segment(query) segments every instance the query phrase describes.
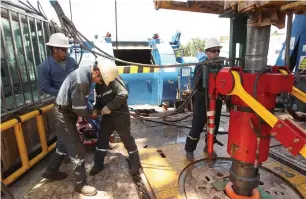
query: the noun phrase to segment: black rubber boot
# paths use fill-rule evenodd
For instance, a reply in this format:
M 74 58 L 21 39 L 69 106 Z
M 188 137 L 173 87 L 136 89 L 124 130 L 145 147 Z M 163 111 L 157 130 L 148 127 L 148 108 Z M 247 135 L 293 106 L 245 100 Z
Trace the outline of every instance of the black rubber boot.
M 79 184 L 78 183 L 75 187 L 75 191 L 86 196 L 93 196 L 97 194 L 97 191 L 95 187 L 88 185 L 89 184 L 85 181 L 86 182 L 83 182 Z
M 104 169 L 104 164 L 102 165 L 94 164 L 94 165 L 91 169 L 89 173 L 89 175 L 93 176 L 97 174 Z
M 194 156 L 193 152 L 186 152 L 186 157 L 188 161 L 193 161 L 194 160 Z
M 130 169 L 130 175 L 134 176 L 135 175 L 139 174 L 139 170 L 141 167 L 140 159 L 138 150 L 134 152 L 130 154 L 129 153 L 130 166 L 131 164 Z
M 58 171 L 54 172 L 45 171 L 42 176 L 42 177 L 47 179 L 50 180 L 54 180 L 59 181 L 64 179 L 68 177 L 68 174 L 66 172 L 62 172 Z
M 54 153 L 51 159 L 50 160 L 49 165 L 48 165 L 46 170 L 43 174 L 42 177 L 50 180 L 62 180 L 68 177 L 67 173 L 59 171 L 60 166 L 63 161 L 65 157 L 65 155 L 59 155 L 58 153 Z
M 59 155 L 58 153 L 54 153 L 52 157 L 49 162 L 48 166 L 46 170 L 50 172 L 55 172 L 59 170 L 61 164 L 66 156 L 67 155 Z
M 96 150 L 94 160 L 94 165 L 91 169 L 89 173 L 92 177 L 93 176 L 97 174 L 104 169 L 104 160 L 107 153 L 107 151 L 100 151 Z

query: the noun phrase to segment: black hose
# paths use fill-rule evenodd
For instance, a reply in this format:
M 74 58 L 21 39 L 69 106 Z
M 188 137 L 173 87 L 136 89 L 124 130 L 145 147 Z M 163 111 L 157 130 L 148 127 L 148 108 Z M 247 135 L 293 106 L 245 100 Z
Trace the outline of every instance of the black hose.
M 99 51 L 103 53 L 103 54 L 100 53 L 92 50 L 88 48 L 88 50 L 94 54 L 101 56 L 105 58 L 109 59 L 122 63 L 132 65 L 136 65 L 145 67 L 156 68 L 170 68 L 187 66 L 207 64 L 223 62 L 227 60 L 232 60 L 230 59 L 225 58 L 221 58 L 218 60 L 210 61 L 206 61 L 198 63 L 191 63 L 181 64 L 163 65 L 156 65 L 144 64 L 132 62 L 127 61 L 119 59 L 110 55 L 98 47 L 96 46 L 90 41 L 81 33 L 77 30 L 72 22 L 65 16 L 63 18 L 64 23 L 65 22 L 72 27 L 75 33 L 79 35 L 83 38 L 91 45 L 97 49 Z
M 46 20 L 48 20 L 45 13 L 40 3 L 39 0 L 37 1 L 37 7 L 40 14 L 43 16 Z M 42 8 L 42 11 L 41 10 L 40 8 Z M 43 12 L 42 12 L 43 11 Z
M 168 122 L 178 122 L 183 120 L 187 118 L 192 116 L 192 114 L 190 114 L 185 116 L 184 116 L 178 119 L 172 120 L 170 120 L 163 118 L 163 121 Z
M 162 121 L 158 121 L 150 119 L 143 118 L 139 118 L 142 120 L 152 122 L 166 125 L 178 127 L 190 129 L 193 128 L 188 126 L 182 125 L 171 123 L 166 122 Z M 224 135 L 229 133 L 226 131 L 218 131 L 218 135 Z M 207 132 L 203 130 L 202 130 L 202 132 Z

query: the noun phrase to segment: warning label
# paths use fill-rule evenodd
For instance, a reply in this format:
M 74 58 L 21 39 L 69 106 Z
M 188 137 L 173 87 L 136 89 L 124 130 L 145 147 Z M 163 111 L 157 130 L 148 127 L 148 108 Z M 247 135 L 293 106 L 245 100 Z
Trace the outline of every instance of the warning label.
M 300 59 L 299 69 L 306 69 L 306 56 L 301 56 Z

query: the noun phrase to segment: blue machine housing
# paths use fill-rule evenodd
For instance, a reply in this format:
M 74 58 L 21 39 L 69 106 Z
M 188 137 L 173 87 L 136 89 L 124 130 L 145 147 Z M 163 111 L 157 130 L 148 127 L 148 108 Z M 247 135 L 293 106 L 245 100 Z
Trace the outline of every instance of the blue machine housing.
M 290 45 L 290 61 L 292 65 L 291 67 L 295 67 L 294 72 L 298 72 L 301 69 L 306 69 L 306 15 L 295 15 L 295 18 L 292 24 L 291 38 Z M 276 62 L 276 65 L 283 66 L 285 65 L 285 42 L 278 57 L 278 58 Z
M 162 95 L 161 99 L 164 103 L 164 101 L 170 102 L 168 103 L 173 104 L 176 98 L 178 85 L 178 70 L 180 69 L 174 68 L 165 68 L 160 70 L 159 74 L 162 85 L 161 91 Z M 154 39 L 150 41 L 150 46 L 152 46 L 152 50 L 151 53 L 155 64 L 160 65 L 168 65 L 175 64 L 177 63 L 174 51 L 170 43 L 162 43 L 161 44 L 160 39 Z
M 161 102 L 161 90 L 162 90 L 160 73 L 158 72 L 156 73 L 144 73 L 126 74 L 122 74 L 120 75 L 123 79 L 127 88 L 129 95 L 128 100 L 128 104 L 131 105 L 141 105 L 145 104 L 154 105 L 159 105 Z
M 192 90 L 190 89 L 194 88 L 194 75 L 195 65 L 193 66 L 179 68 L 179 80 L 178 87 L 180 91 L 187 90 Z M 176 61 L 182 64 L 189 63 L 199 63 L 199 60 L 195 57 L 187 56 L 189 57 L 177 57 Z M 189 85 L 187 84 L 190 84 L 190 88 L 186 87 Z
M 301 73 L 298 73 L 301 71 L 306 69 L 306 15 L 295 15 L 295 18 L 292 24 L 292 27 L 290 43 L 290 64 L 289 69 L 295 73 L 296 75 L 296 79 L 295 86 L 304 92 L 306 92 L 306 78 L 305 71 Z M 285 42 L 284 43 L 276 62 L 276 65 L 283 66 L 285 66 L 285 47 L 286 49 Z M 295 103 L 298 111 L 306 113 L 306 104 L 301 101 L 297 99 L 295 99 Z
M 188 82 L 188 74 L 191 78 L 189 82 L 193 83 L 193 75 L 194 67 L 176 68 L 169 68 L 149 70 L 149 68 L 143 68 L 141 73 L 138 66 L 124 65 L 118 64 L 119 72 L 127 87 L 129 93 L 128 104 L 131 105 L 141 105 L 145 104 L 154 105 L 160 105 L 164 102 L 169 102 L 170 105 L 174 103 L 179 93 L 178 91 L 187 90 L 186 86 Z M 119 58 L 127 61 L 138 62 L 130 59 L 140 57 L 141 53 L 148 52 L 149 54 L 144 54 L 148 57 L 147 63 L 152 63 L 158 65 L 168 65 L 182 63 L 199 62 L 195 57 L 182 57 L 176 58 L 175 53 L 175 49 L 179 49 L 180 45 L 180 37 L 181 33 L 178 31 L 172 38 L 172 42 L 161 42 L 159 38 L 155 38 L 145 42 L 135 42 L 131 41 L 125 42 L 118 42 L 118 53 L 115 52 L 117 48 L 116 43 L 112 42 L 111 37 L 106 37 L 102 42 L 97 40 L 93 42 L 97 46 L 112 56 L 119 55 Z M 77 62 L 80 57 L 81 53 L 80 45 L 71 45 L 70 55 L 75 58 L 75 52 L 77 52 Z M 82 50 L 83 55 L 83 59 L 96 59 L 89 51 Z M 93 49 L 93 46 L 89 45 L 89 43 L 84 43 L 88 48 Z M 178 82 L 179 80 L 181 83 L 179 86 Z M 99 57 L 99 59 L 104 59 Z

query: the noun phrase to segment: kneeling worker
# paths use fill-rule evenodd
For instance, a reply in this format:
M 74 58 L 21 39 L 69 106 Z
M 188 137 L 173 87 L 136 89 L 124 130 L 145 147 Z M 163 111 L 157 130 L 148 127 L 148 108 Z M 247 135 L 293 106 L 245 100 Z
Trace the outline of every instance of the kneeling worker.
M 80 139 L 76 126 L 78 116 L 85 117 L 93 115 L 87 110 L 87 98 L 90 92 L 90 86 L 91 82 L 100 83 L 101 81 L 101 74 L 98 68 L 94 67 L 92 63 L 91 66 L 84 66 L 77 69 L 70 73 L 63 82 L 56 99 L 55 105 L 53 109 L 54 115 L 58 121 L 58 125 L 54 126 L 58 137 L 62 142 L 57 142 L 56 151 L 52 157 L 46 170 L 43 175 L 44 178 L 55 180 L 61 180 L 67 177 L 66 172 L 60 172 L 59 168 L 66 154 L 70 157 L 74 170 L 74 175 L 76 179 L 75 191 L 88 196 L 96 195 L 96 188 L 88 185 L 86 181 L 86 176 L 84 163 L 85 153 L 85 149 L 83 144 Z M 108 147 L 108 139 L 107 142 Z
M 102 118 L 100 128 L 100 135 L 97 143 L 94 161 L 94 165 L 90 172 L 90 175 L 95 175 L 104 169 L 104 160 L 108 150 L 108 141 L 111 134 L 116 130 L 120 137 L 124 145 L 128 152 L 131 165 L 130 172 L 131 175 L 136 175 L 138 172 L 141 166 L 138 150 L 134 139 L 131 134 L 130 125 L 130 118 L 128 105 L 127 103 L 128 93 L 124 83 L 120 76 L 118 76 L 118 71 L 117 67 L 114 62 L 108 60 L 104 60 L 106 61 L 98 63 L 98 67 L 101 72 L 103 83 L 101 84 L 96 84 L 95 90 L 97 94 L 94 115 L 101 110 Z

